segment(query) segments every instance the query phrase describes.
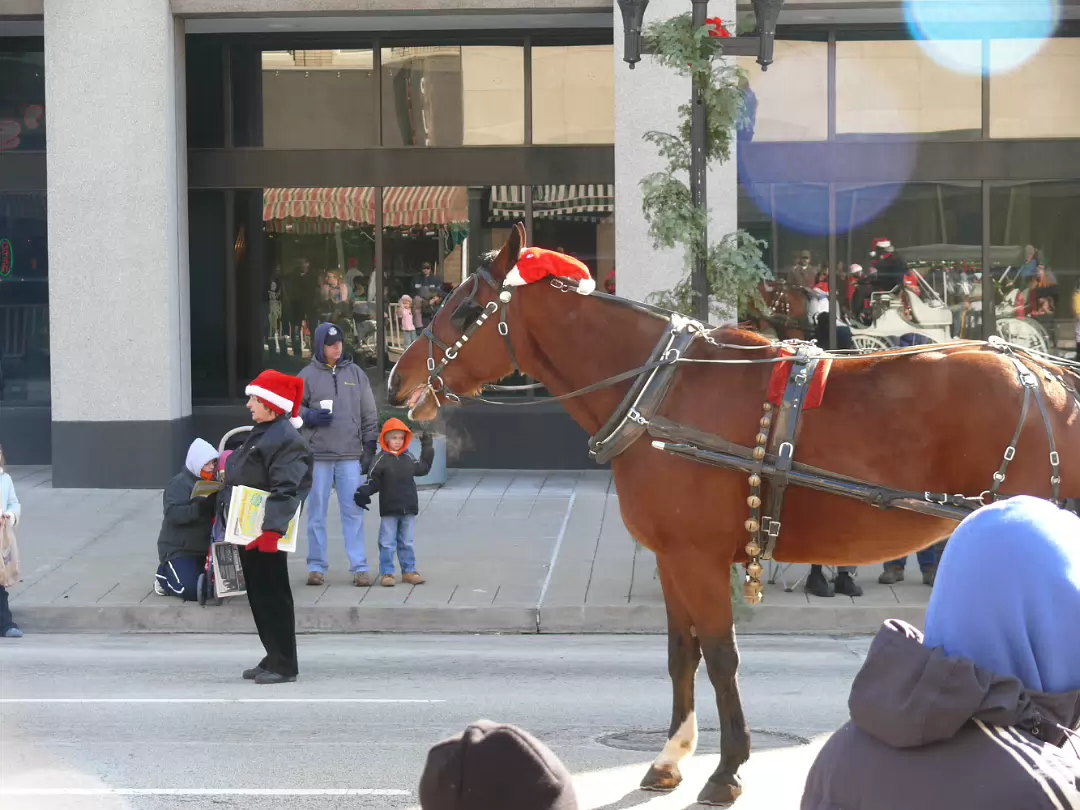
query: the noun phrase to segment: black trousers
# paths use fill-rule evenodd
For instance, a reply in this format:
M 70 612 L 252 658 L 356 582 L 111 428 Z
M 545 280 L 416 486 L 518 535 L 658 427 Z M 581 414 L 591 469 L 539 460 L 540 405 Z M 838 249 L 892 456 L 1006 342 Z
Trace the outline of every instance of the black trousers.
M 298 675 L 294 604 L 287 572 L 287 552 L 265 553 L 241 548 L 239 553 L 247 590 L 248 599 L 259 635 L 267 655 L 259 664 L 263 669 L 287 676 Z
M 0 634 L 1 634 L 12 628 L 17 626 L 13 619 L 9 606 L 9 596 L 5 586 L 0 586 Z

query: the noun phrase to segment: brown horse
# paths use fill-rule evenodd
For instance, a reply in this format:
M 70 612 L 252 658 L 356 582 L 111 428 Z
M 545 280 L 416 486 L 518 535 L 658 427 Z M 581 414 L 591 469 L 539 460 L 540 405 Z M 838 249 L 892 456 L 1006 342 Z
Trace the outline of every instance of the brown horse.
M 720 764 L 700 793 L 700 802 L 726 805 L 742 794 L 738 770 L 750 755 L 750 740 L 736 679 L 738 659 L 729 589 L 732 564 L 745 561 L 748 477 L 660 452 L 645 434 L 611 462 L 623 519 L 632 537 L 656 553 L 668 618 L 668 659 L 674 699 L 668 742 L 643 779 L 644 789 L 671 790 L 682 780 L 678 762 L 693 753 L 698 739 L 693 686 L 702 657 L 716 694 L 722 736 Z M 1018 424 L 1024 399 L 1015 364 L 985 343 L 966 343 L 834 360 L 822 407 L 804 413 L 798 443 L 799 460 L 858 479 L 921 492 L 980 493 L 987 489 Z M 391 404 L 409 405 L 418 419 L 431 419 L 452 395 L 479 394 L 485 382 L 503 378 L 516 366 L 561 396 L 643 365 L 669 323 L 665 317 L 611 298 L 568 292 L 571 284 L 538 282 L 514 289 L 500 288 L 524 246 L 524 230 L 518 225 L 480 282 L 461 286 L 430 324 L 435 340 L 418 339 L 397 363 L 388 382 Z M 954 521 L 900 510 L 879 510 L 860 502 L 795 487 L 788 492 L 777 556 L 788 562 L 865 565 L 902 557 L 949 536 Z M 772 365 L 682 363 L 658 415 L 753 448 Z M 1061 497 L 1080 496 L 1080 401 L 1054 375 L 1057 367 L 1025 360 L 1036 374 L 1061 457 Z M 1008 492 L 1052 496 L 1048 438 L 1039 408 L 1029 409 L 1008 475 Z M 723 347 L 696 338 L 685 357 L 702 360 L 744 359 L 749 352 L 723 346 L 755 347 L 754 355 L 774 356 L 779 350 L 762 337 L 730 328 L 709 333 Z M 595 434 L 619 406 L 631 383 L 627 380 L 566 401 L 567 410 L 584 429 Z M 464 344 L 459 339 L 470 322 L 478 326 Z M 484 326 L 487 318 L 505 327 Z
M 779 340 L 813 340 L 815 332 L 808 315 L 808 300 L 806 288 L 783 280 L 777 281 L 762 281 L 758 287 L 758 292 L 764 305 L 764 309 L 752 301 L 748 306 L 743 324 L 759 332 L 765 332 L 771 328 Z

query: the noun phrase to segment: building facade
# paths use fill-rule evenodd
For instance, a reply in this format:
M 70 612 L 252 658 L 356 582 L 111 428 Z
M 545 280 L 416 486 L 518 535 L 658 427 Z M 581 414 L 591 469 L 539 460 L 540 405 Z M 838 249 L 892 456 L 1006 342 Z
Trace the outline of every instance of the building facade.
M 643 133 L 672 126 L 689 90 L 681 79 L 647 62 L 626 70 L 620 12 L 608 0 L 0 0 L 0 440 L 12 463 L 51 463 L 57 486 L 156 486 L 173 473 L 193 435 L 213 439 L 245 421 L 243 386 L 266 366 L 294 373 L 310 359 L 310 331 L 326 317 L 344 326 L 378 393 L 403 343 L 398 321 L 403 298 L 423 283 L 425 264 L 442 283 L 459 283 L 522 220 L 533 243 L 575 254 L 603 281 L 616 272 L 618 292 L 637 299 L 675 283 L 682 271 L 682 256 L 653 250 L 641 212 L 640 179 L 662 165 Z M 709 172 L 712 232 L 745 228 L 768 243 L 766 259 L 781 279 L 809 252 L 809 264 L 840 289 L 850 264 L 868 264 L 871 240 L 888 237 L 945 305 L 950 336 L 981 336 L 999 331 L 1001 283 L 1027 266 L 1026 248 L 1055 280 L 1050 312 L 1029 312 L 1013 298 L 1014 319 L 1038 323 L 1050 351 L 1075 352 L 1073 299 L 1080 255 L 1080 49 L 1069 3 L 1047 29 L 1037 7 L 1014 14 L 1010 34 L 943 28 L 928 48 L 896 3 L 789 2 L 782 15 L 775 64 L 763 74 L 749 54 L 733 56 L 746 70 L 757 107 L 752 136 L 739 142 L 737 158 Z M 555 403 L 522 410 L 478 405 L 447 412 L 443 426 L 454 466 L 567 469 L 589 465 L 584 434 Z M 652 0 L 649 20 L 688 11 L 684 0 Z M 709 13 L 731 19 L 735 6 L 713 1 Z M 914 306 L 937 304 L 926 289 Z

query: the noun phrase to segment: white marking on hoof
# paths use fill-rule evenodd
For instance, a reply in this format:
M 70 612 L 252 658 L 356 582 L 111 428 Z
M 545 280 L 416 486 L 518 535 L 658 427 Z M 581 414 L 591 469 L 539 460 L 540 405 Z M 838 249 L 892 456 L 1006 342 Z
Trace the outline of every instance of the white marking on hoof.
M 698 737 L 698 729 L 696 719 L 696 712 L 691 711 L 674 735 L 669 739 L 664 748 L 653 764 L 658 769 L 676 765 L 684 759 L 695 754 Z

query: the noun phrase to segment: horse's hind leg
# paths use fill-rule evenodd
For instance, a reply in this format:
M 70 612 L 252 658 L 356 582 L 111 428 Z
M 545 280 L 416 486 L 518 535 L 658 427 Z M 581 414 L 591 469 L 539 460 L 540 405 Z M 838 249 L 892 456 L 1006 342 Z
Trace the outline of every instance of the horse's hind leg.
M 673 690 L 672 714 L 667 743 L 641 782 L 641 787 L 646 790 L 667 791 L 673 790 L 683 781 L 678 763 L 695 752 L 698 734 L 694 690 L 697 671 L 702 655 L 690 615 L 681 602 L 678 593 L 663 561 L 658 558 L 658 565 L 666 606 L 668 629 L 668 668 Z

